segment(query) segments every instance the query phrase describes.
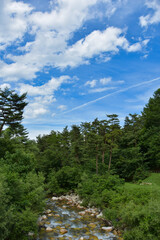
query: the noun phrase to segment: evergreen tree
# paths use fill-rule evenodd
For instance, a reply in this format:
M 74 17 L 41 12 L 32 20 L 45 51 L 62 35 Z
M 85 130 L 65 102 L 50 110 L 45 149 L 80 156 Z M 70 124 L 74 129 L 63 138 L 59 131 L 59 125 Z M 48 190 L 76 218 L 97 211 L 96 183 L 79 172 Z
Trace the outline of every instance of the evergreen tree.
M 148 163 L 150 168 L 154 170 L 160 170 L 160 140 L 159 142 L 160 136 L 160 87 L 154 94 L 152 98 L 150 98 L 148 103 L 145 107 L 142 113 L 142 115 L 144 122 L 144 126 L 142 134 L 141 147 L 141 149 L 145 157 L 145 161 Z
M 108 120 L 109 129 L 106 135 L 106 140 L 109 147 L 109 156 L 110 154 L 109 159 L 108 170 L 110 170 L 111 166 L 113 151 L 114 148 L 117 147 L 117 140 L 119 137 L 121 132 L 119 122 L 118 115 L 114 114 L 110 115 L 107 115 L 108 119 L 107 122 Z
M 23 111 L 25 107 L 27 104 L 25 101 L 26 97 L 26 93 L 20 96 L 14 91 L 12 91 L 7 88 L 6 88 L 3 90 L 0 89 L 0 135 L 2 131 L 4 126 L 9 126 L 10 128 L 15 130 L 16 129 L 20 128 L 20 125 L 23 118 Z

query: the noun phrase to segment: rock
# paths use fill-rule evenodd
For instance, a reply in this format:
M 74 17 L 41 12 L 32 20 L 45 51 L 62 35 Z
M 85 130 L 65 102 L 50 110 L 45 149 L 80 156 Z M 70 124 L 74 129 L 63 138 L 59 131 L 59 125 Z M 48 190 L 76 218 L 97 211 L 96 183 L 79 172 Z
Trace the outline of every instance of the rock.
M 30 237 L 34 236 L 34 233 L 33 232 L 29 232 L 28 235 L 28 236 L 32 236 Z
M 102 230 L 109 232 L 113 230 L 113 227 L 102 227 Z
M 60 234 L 64 234 L 68 232 L 67 229 L 63 228 L 60 229 Z
M 85 211 L 81 211 L 80 213 L 79 211 L 79 215 L 83 216 L 87 213 Z
M 87 225 L 92 228 L 96 228 L 96 224 L 95 223 L 91 223 Z
M 47 227 L 46 230 L 48 232 L 50 232 L 54 230 L 50 227 Z
M 56 217 L 60 217 L 60 215 L 58 214 L 53 215 Z
M 41 218 L 42 220 L 46 220 L 47 218 L 46 214 L 45 216 L 44 214 Z
M 54 201 L 58 200 L 58 197 L 52 197 L 53 202 Z
M 143 182 L 139 185 L 152 185 L 152 183 L 144 182 Z
M 102 212 L 95 217 L 99 218 L 102 218 L 103 215 Z
M 47 215 L 50 217 L 54 215 L 51 213 Z
M 52 212 L 49 208 L 47 211 L 46 209 L 46 214 L 50 214 Z
M 51 222 L 46 222 L 47 225 L 51 224 L 49 223 Z
M 89 240 L 98 240 L 98 237 L 97 236 L 93 236 L 93 235 L 89 237 Z
M 77 208 L 80 209 L 84 209 L 84 207 L 79 205 L 78 203 Z

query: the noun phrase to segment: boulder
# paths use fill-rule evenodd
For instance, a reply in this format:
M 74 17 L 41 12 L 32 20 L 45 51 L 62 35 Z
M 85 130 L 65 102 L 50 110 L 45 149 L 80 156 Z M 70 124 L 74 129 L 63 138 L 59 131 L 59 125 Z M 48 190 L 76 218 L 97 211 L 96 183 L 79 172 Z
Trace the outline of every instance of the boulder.
M 46 230 L 48 232 L 50 232 L 54 230 L 50 227 L 47 227 Z
M 103 216 L 102 212 L 95 217 L 99 218 L 102 218 Z
M 42 215 L 41 220 L 46 220 L 47 218 L 47 216 L 46 215 Z
M 33 232 L 29 232 L 28 235 L 29 236 L 31 237 L 35 235 L 34 234 Z
M 46 209 L 46 214 L 50 214 L 52 212 L 49 208 L 47 211 Z
M 68 232 L 67 229 L 63 228 L 60 229 L 60 234 L 64 234 Z
M 47 217 L 50 217 L 54 215 L 51 213 L 47 215 L 49 216 Z
M 111 232 L 113 229 L 113 227 L 102 227 L 102 231 L 103 230 L 107 232 Z
M 58 200 L 58 197 L 52 197 L 53 202 L 54 201 Z

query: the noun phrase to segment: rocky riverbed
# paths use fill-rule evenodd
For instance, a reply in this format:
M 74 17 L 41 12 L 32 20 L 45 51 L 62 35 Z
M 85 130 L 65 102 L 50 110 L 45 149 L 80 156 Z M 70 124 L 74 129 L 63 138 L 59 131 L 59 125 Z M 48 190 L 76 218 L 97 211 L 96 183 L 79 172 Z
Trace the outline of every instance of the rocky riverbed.
M 81 206 L 81 202 L 78 197 L 79 196 L 73 195 L 67 195 L 69 196 L 52 197 L 52 199 L 48 199 L 47 204 L 47 209 L 44 214 L 40 217 L 38 222 L 40 230 L 37 240 L 53 240 L 60 239 L 69 240 L 73 239 L 78 240 L 88 240 L 86 239 L 95 240 L 106 240 L 104 239 L 112 240 L 121 239 L 116 232 L 111 224 L 106 222 L 103 218 L 102 213 L 96 208 L 85 208 Z

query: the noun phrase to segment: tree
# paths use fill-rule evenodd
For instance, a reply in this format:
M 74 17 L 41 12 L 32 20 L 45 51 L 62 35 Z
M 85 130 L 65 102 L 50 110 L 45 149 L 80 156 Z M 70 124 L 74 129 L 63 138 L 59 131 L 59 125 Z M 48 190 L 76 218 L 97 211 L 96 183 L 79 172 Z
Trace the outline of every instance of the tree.
M 144 127 L 142 133 L 142 140 L 141 149 L 145 157 L 145 161 L 149 164 L 149 166 L 152 170 L 156 170 L 156 171 L 160 169 L 160 141 L 159 143 L 160 135 L 160 88 L 156 90 L 152 98 L 150 98 L 148 103 L 145 107 L 142 113 L 142 115 L 144 123 Z
M 5 90 L 0 89 L 0 135 L 2 132 L 3 128 L 5 125 L 10 127 L 10 128 L 15 130 L 20 128 L 21 122 L 23 118 L 23 111 L 25 107 L 27 104 L 25 101 L 26 97 L 26 93 L 19 96 L 15 91 L 12 91 L 7 88 L 3 89 Z
M 110 115 L 107 115 L 107 116 L 109 120 L 107 120 L 108 122 L 109 128 L 107 133 L 106 134 L 106 141 L 108 144 L 110 150 L 109 151 L 110 157 L 109 155 L 109 159 L 108 172 L 110 169 L 112 160 L 113 150 L 116 146 L 117 148 L 117 140 L 121 133 L 119 122 L 118 115 L 114 114 Z

